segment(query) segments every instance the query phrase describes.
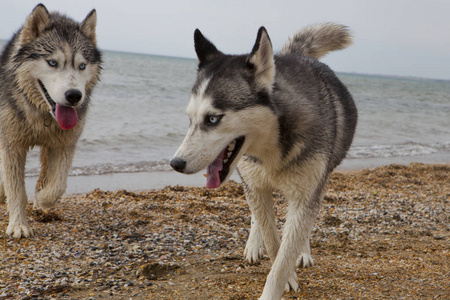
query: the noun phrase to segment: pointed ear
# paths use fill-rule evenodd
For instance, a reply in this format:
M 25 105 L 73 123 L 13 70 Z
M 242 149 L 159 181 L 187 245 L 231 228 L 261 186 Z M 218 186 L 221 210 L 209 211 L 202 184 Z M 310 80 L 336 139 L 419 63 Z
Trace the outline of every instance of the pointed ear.
M 204 37 L 200 31 L 200 30 L 196 29 L 194 33 L 194 41 L 195 49 L 198 59 L 199 63 L 199 67 L 201 67 L 205 64 L 213 60 L 219 56 L 224 54 L 218 50 L 217 49 L 209 40 Z
M 97 18 L 96 11 L 94 8 L 86 17 L 82 22 L 80 26 L 82 32 L 91 42 L 95 47 L 97 43 L 96 38 L 96 28 Z
M 20 43 L 23 44 L 30 42 L 36 39 L 50 24 L 50 17 L 48 12 L 44 5 L 38 4 L 33 10 L 31 14 L 27 18 L 20 34 Z
M 275 67 L 272 44 L 265 28 L 261 27 L 258 31 L 257 38 L 255 44 L 251 53 L 248 58 L 247 63 L 248 68 L 252 69 L 254 73 L 256 83 L 261 87 L 265 88 L 271 93 L 275 76 Z

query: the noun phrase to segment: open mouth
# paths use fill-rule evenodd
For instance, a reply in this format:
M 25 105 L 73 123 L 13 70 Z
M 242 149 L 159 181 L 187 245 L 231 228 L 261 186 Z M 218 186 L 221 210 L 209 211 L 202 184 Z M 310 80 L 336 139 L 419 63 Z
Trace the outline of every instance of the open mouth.
M 51 112 L 54 116 L 55 114 L 56 106 L 56 102 L 51 98 L 43 83 L 38 78 L 38 82 L 40 86 L 43 91 L 46 98 L 51 107 Z
M 51 113 L 58 122 L 62 130 L 67 130 L 72 129 L 77 123 L 78 117 L 76 109 L 70 106 L 66 106 L 58 104 L 51 98 L 42 81 L 38 80 L 40 86 L 44 93 L 45 97 L 51 108 Z
M 236 158 L 245 140 L 245 136 L 241 136 L 231 142 L 228 146 L 224 148 L 214 161 L 207 167 L 207 182 L 206 186 L 209 188 L 216 188 L 220 186 L 222 182 L 226 179 L 230 171 L 230 167 L 233 162 Z

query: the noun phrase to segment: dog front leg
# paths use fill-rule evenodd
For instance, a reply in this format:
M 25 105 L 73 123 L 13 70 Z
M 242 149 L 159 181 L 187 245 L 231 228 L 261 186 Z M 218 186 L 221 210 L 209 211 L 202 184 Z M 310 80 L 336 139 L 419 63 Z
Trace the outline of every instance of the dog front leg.
M 35 193 L 37 193 L 43 189 L 46 186 L 48 169 L 48 150 L 49 150 L 47 146 L 42 146 L 40 156 L 41 167 L 40 170 L 40 174 L 35 187 Z
M 311 256 L 310 245 L 310 233 L 306 238 L 305 240 L 301 241 L 299 246 L 300 252 L 300 254 L 297 260 L 296 265 L 298 268 L 306 268 L 311 267 L 315 264 Z M 317 210 L 319 210 L 321 204 L 323 200 L 327 188 L 326 184 L 325 184 L 322 189 L 321 193 L 320 193 L 316 202 L 318 207 L 317 206 Z M 314 223 L 316 217 L 310 221 L 310 222 Z M 311 232 L 312 230 L 313 224 L 311 227 Z M 316 215 L 317 216 L 318 211 Z
M 6 203 L 6 195 L 5 193 L 3 181 L 1 182 L 0 183 L 0 204 L 2 204 Z
M 26 217 L 26 206 L 28 201 L 26 193 L 24 176 L 25 170 L 26 155 L 27 151 L 26 149 L 5 147 L 1 150 L 1 170 L 2 188 L 4 188 L 4 194 L 6 197 L 9 216 L 9 223 L 6 231 L 7 235 L 11 235 L 15 238 L 28 237 L 33 234 Z
M 68 173 L 71 166 L 75 151 L 75 147 L 65 148 L 52 148 L 43 146 L 41 154 L 41 173 L 36 187 L 35 204 L 36 207 L 45 209 L 53 207 L 57 201 L 64 193 L 66 189 Z
M 293 273 L 296 280 L 295 268 L 298 258 L 302 259 L 302 264 L 308 265 L 312 265 L 312 259 L 309 250 L 309 240 L 320 206 L 322 192 L 322 180 L 318 178 L 312 182 L 312 178 L 305 176 L 305 180 L 310 182 L 298 181 L 300 187 L 296 187 L 297 191 L 292 191 L 285 193 L 288 203 L 286 218 L 286 222 L 283 231 L 283 238 L 276 258 L 268 275 L 261 299 L 265 300 L 274 299 L 280 299 L 283 293 L 283 289 L 289 284 L 295 291 L 298 287 L 297 282 L 293 283 L 294 278 Z
M 249 236 L 246 245 L 244 252 L 244 256 L 247 261 L 251 264 L 258 263 L 263 256 L 264 252 L 264 241 L 256 219 L 253 213 L 251 215 L 251 227 Z
M 262 246 L 261 242 L 264 241 L 265 247 L 272 262 L 275 260 L 280 243 L 280 237 L 276 225 L 276 221 L 273 202 L 272 189 L 264 188 L 256 188 L 246 182 L 245 189 L 246 198 L 252 214 L 252 223 L 249 237 L 244 254 L 247 260 L 251 263 L 258 262 L 262 250 Z

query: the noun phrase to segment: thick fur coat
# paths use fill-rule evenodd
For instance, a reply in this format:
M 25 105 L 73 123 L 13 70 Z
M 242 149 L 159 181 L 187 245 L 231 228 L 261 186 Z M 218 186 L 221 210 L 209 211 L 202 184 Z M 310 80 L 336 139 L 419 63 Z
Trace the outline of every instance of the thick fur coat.
M 9 223 L 6 233 L 16 238 L 27 237 L 33 234 L 26 217 L 27 198 L 24 181 L 26 156 L 29 149 L 39 145 L 41 149 L 41 171 L 36 187 L 35 206 L 39 208 L 48 208 L 54 205 L 66 190 L 67 177 L 74 155 L 77 142 L 83 129 L 92 91 L 99 79 L 101 59 L 101 54 L 96 45 L 96 13 L 93 9 L 82 22 L 78 23 L 58 13 L 49 13 L 43 4 L 38 4 L 28 17 L 24 25 L 12 38 L 6 46 L 0 58 L 0 172 L 1 178 L 0 201 L 7 202 L 9 217 Z
M 251 228 L 244 255 L 247 260 L 252 263 L 259 261 L 265 248 L 273 264 L 260 299 L 280 299 L 285 288 L 298 289 L 295 266 L 307 267 L 314 264 L 310 254 L 309 238 L 325 192 L 329 174 L 344 158 L 352 142 L 357 122 L 357 112 L 352 96 L 330 68 L 317 60 L 330 51 L 344 48 L 351 43 L 351 36 L 345 26 L 331 23 L 326 23 L 305 28 L 290 39 L 278 54 L 274 55 L 270 39 L 264 27 L 260 28 L 252 52 L 247 55 L 226 55 L 221 52 L 197 30 L 194 35 L 195 47 L 199 61 L 197 80 L 193 88 L 187 110 L 191 123 L 186 137 L 171 161 L 171 166 L 177 171 L 188 174 L 207 168 L 207 187 L 218 187 L 227 181 L 236 166 L 243 181 L 247 200 L 251 211 Z M 278 235 L 272 197 L 273 190 L 282 190 L 288 204 L 282 238 Z

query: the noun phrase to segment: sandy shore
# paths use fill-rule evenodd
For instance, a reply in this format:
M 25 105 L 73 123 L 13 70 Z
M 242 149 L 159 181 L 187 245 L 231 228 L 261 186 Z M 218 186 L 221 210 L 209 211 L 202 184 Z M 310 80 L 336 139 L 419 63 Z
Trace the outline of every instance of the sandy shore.
M 178 173 L 174 171 L 157 171 L 153 172 L 127 173 L 115 173 L 99 175 L 79 176 L 69 176 L 66 194 L 68 195 L 89 193 L 95 189 L 108 190 L 125 189 L 129 191 L 141 191 L 151 189 L 160 189 L 166 186 L 178 185 L 200 187 L 205 186 L 206 182 L 205 178 L 202 173 L 187 175 Z M 450 164 L 450 153 L 444 151 L 423 156 L 388 157 L 384 157 L 357 159 L 345 159 L 337 169 L 339 171 L 359 170 L 368 168 L 372 168 L 389 165 L 393 163 L 405 165 L 415 162 L 430 164 Z M 37 180 L 37 176 L 26 177 L 27 194 L 31 200 L 34 195 L 34 186 Z M 231 179 L 237 182 L 241 182 L 239 176 L 234 172 Z
M 140 192 L 94 190 L 94 192 L 63 198 L 56 208 L 45 214 L 28 208 L 29 219 L 36 235 L 29 239 L 14 240 L 2 234 L 0 238 L 0 299 L 258 299 L 271 266 L 267 256 L 260 264 L 251 265 L 243 260 L 242 255 L 249 229 L 250 217 L 240 183 L 231 183 L 217 191 L 203 188 L 175 186 Z M 407 166 L 393 165 L 371 169 L 334 173 L 311 239 L 312 254 L 315 261 L 315 267 L 297 270 L 300 290 L 283 294 L 285 299 L 448 299 L 450 274 L 449 212 L 450 186 L 449 181 L 450 165 L 411 164 Z M 280 194 L 274 195 L 280 229 L 284 221 L 285 202 Z M 0 206 L 0 228 L 4 231 L 7 225 L 6 206 Z

